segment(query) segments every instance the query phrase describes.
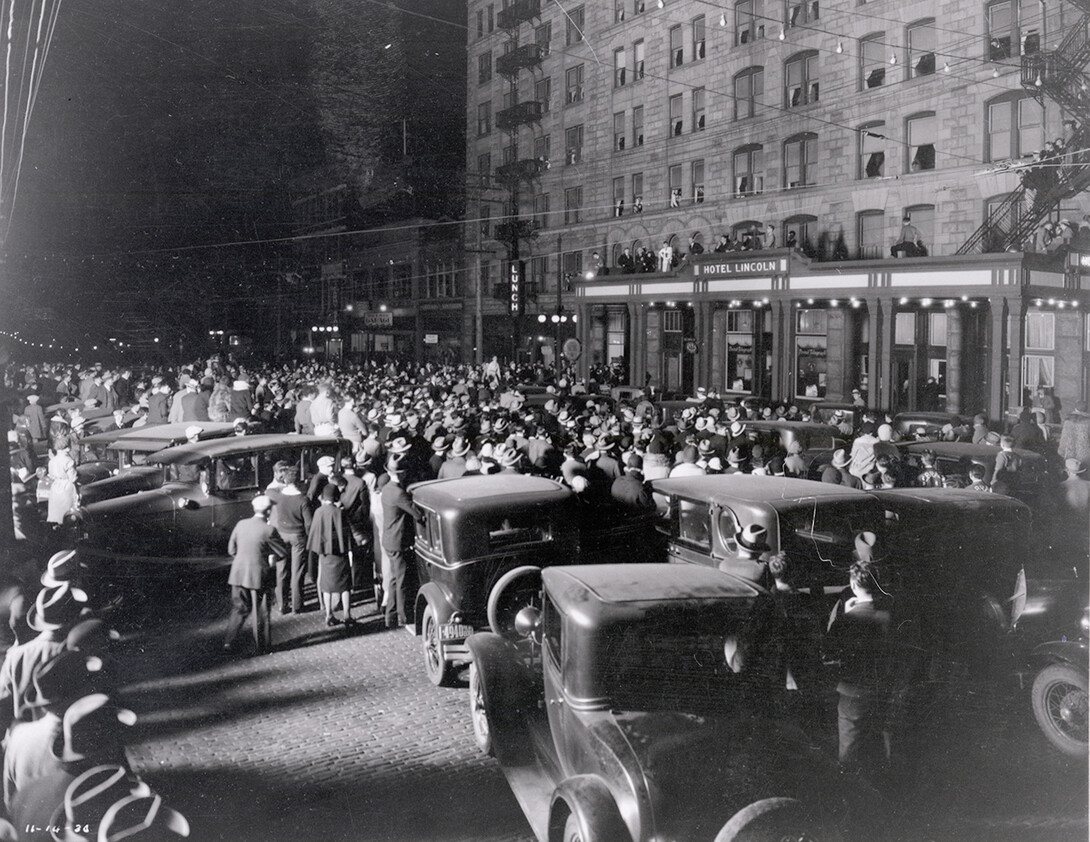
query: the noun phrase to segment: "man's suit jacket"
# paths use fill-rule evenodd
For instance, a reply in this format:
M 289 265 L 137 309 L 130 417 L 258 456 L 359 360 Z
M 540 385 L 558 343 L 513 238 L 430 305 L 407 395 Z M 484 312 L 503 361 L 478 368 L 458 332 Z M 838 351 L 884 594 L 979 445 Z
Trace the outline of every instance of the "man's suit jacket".
M 228 580 L 230 585 L 256 590 L 261 590 L 270 583 L 272 569 L 268 563 L 268 557 L 272 555 L 282 559 L 287 557 L 288 550 L 277 530 L 261 517 L 253 516 L 237 523 L 229 539 L 229 553 L 233 559 Z

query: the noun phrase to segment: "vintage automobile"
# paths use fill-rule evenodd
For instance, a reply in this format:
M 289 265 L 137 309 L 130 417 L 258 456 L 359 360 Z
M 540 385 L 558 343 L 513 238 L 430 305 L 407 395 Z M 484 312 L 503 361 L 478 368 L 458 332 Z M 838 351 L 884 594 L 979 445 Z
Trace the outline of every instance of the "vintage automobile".
M 108 469 L 107 475 L 86 482 L 80 487 L 81 501 L 88 504 L 134 492 L 159 487 L 165 480 L 167 471 L 155 461 L 155 453 L 187 441 L 185 430 L 193 425 L 189 423 L 172 423 L 155 426 L 125 429 L 96 434 L 81 441 L 84 446 L 91 438 L 93 447 L 87 454 L 100 456 L 96 461 L 82 464 L 76 469 L 81 472 L 85 466 L 94 466 L 96 474 Z M 233 425 L 225 422 L 203 422 L 198 440 L 202 441 L 229 436 L 235 431 Z
M 526 568 L 496 598 L 502 604 L 491 630 L 470 637 L 470 714 L 478 747 L 495 755 L 537 838 L 543 842 L 619 842 L 623 840 L 760 840 L 837 838 L 846 819 L 831 746 L 818 747 L 782 708 L 785 672 L 775 653 L 778 619 L 767 591 L 720 571 L 681 565 L 653 564 Z
M 490 593 L 509 571 L 524 565 L 570 564 L 585 561 L 651 561 L 665 558 L 656 530 L 654 512 L 633 516 L 608 507 L 587 507 L 565 486 L 546 478 L 513 474 L 497 474 L 417 483 L 409 488 L 425 519 L 414 540 L 420 586 L 415 602 L 414 629 L 421 636 L 426 671 L 431 681 L 440 686 L 452 683 L 459 665 L 469 661 L 465 640 L 476 630 L 487 627 Z
M 176 446 L 160 452 L 155 460 L 167 473 L 162 487 L 141 491 L 84 506 L 81 511 L 84 535 L 80 554 L 92 564 L 91 573 L 101 576 L 172 576 L 181 567 L 194 570 L 216 569 L 228 566 L 227 542 L 235 524 L 253 513 L 249 502 L 271 483 L 273 465 L 281 459 L 299 464 L 302 482 L 316 471 L 317 459 L 324 455 L 339 457 L 351 452 L 350 441 L 334 437 L 286 434 L 267 434 L 233 437 Z
M 721 475 L 654 480 L 651 485 L 656 495 L 666 503 L 660 519 L 660 528 L 666 534 L 668 554 L 671 561 L 714 567 L 743 576 L 753 576 L 753 564 L 740 557 L 737 536 L 745 526 L 758 525 L 766 530 L 769 551 L 783 552 L 800 566 L 800 578 L 810 586 L 832 592 L 846 586 L 857 534 L 871 531 L 881 540 L 885 527 L 886 514 L 881 503 L 868 493 L 846 487 L 798 479 L 741 475 Z

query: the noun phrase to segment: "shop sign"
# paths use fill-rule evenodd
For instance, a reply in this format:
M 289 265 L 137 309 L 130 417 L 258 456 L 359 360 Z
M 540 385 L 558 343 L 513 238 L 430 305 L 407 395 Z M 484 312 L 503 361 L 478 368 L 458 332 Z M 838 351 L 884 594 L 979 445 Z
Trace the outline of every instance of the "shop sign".
M 737 259 L 703 263 L 693 263 L 696 277 L 723 276 L 760 275 L 768 275 L 783 272 L 787 269 L 785 259 Z
M 393 323 L 393 314 L 389 312 L 370 312 L 361 314 L 364 327 L 392 327 Z

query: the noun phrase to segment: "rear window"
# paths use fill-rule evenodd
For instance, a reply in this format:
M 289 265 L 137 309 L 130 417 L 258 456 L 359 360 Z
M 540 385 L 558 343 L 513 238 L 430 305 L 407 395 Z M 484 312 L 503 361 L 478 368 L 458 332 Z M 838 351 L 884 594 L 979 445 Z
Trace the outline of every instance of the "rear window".
M 491 516 L 487 522 L 488 548 L 492 551 L 506 547 L 531 543 L 543 543 L 552 539 L 552 525 L 548 514 L 533 510 L 498 513 Z

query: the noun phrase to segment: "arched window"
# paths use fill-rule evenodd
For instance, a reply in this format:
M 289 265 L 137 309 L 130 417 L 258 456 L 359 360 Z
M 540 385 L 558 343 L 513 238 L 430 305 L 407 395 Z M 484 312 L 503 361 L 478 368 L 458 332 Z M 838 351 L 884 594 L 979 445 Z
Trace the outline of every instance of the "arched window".
M 785 141 L 783 146 L 784 156 L 784 188 L 793 188 L 815 184 L 817 171 L 817 134 L 810 132 L 793 135 Z

